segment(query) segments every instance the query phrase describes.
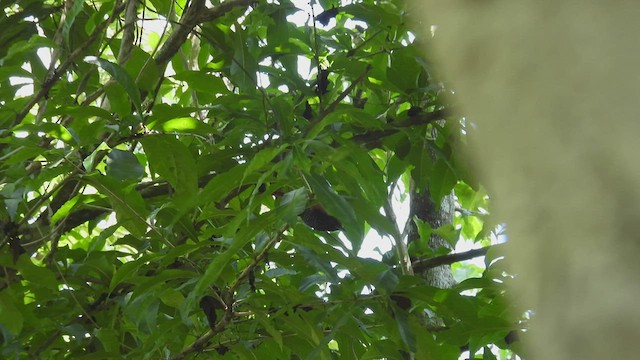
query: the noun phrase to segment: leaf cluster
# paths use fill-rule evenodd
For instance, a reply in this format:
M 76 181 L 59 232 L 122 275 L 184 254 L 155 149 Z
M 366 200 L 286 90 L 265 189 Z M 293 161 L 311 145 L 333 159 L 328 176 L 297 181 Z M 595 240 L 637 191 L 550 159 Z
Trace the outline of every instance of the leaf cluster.
M 2 357 L 64 358 L 194 358 L 202 353 L 211 358 L 403 359 L 411 352 L 418 358 L 457 359 L 462 349 L 483 350 L 487 359 L 497 347 L 506 348 L 505 336 L 520 328 L 500 282 L 508 281 L 497 262 L 452 289 L 436 289 L 417 276 L 403 273 L 392 250 L 379 261 L 359 255 L 365 236 L 374 232 L 387 239 L 402 239 L 402 230 L 386 209 L 398 183 L 428 190 L 436 203 L 453 191 L 461 208 L 451 228 L 432 229 L 422 224 L 423 238 L 408 249 L 414 260 L 438 255 L 426 245 L 432 231 L 456 243 L 462 237 L 486 245 L 493 225 L 485 219 L 488 200 L 464 159 L 466 123 L 450 115 L 443 87 L 417 49 L 403 17 L 402 4 L 391 0 L 358 0 L 344 6 L 320 0 L 325 13 L 307 13 L 309 21 L 302 26 L 291 19 L 305 13 L 289 1 L 229 1 L 210 7 L 203 1 L 150 1 L 0 2 L 6 15 L 0 15 L 1 28 L 12 29 L 0 35 L 0 195 L 1 245 L 0 336 Z M 314 231 L 298 216 L 315 206 L 340 222 L 341 232 Z M 167 28 L 149 27 L 167 19 Z

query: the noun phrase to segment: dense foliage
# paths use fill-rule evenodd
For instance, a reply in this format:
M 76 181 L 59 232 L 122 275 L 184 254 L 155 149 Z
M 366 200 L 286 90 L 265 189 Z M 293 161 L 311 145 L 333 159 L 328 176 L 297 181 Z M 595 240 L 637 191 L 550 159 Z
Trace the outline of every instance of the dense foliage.
M 87 358 L 380 359 L 456 359 L 466 350 L 483 359 L 512 356 L 508 345 L 521 325 L 505 298 L 504 281 L 509 281 L 492 247 L 485 258 L 486 268 L 454 262 L 486 253 L 486 249 L 460 257 L 446 256 L 461 241 L 490 246 L 494 227 L 487 219 L 488 198 L 471 174 L 463 152 L 468 129 L 464 120 L 451 115 L 444 98 L 445 90 L 417 49 L 401 4 L 395 0 L 321 1 L 311 10 L 286 0 L 262 1 L 230 0 L 216 6 L 201 0 L 24 1 L 0 1 L 5 15 L 0 14 L 0 184 L 1 253 L 0 336 L 3 358 Z M 455 222 L 438 228 L 414 218 L 421 238 L 405 246 L 408 227 L 397 223 L 392 198 L 407 196 L 410 188 L 438 204 L 453 192 L 456 200 Z M 418 274 L 427 268 L 450 263 L 460 283 L 450 288 L 438 289 Z M 359 250 L 376 233 L 397 245 L 375 259 Z M 435 235 L 449 242 L 450 248 L 428 246 Z

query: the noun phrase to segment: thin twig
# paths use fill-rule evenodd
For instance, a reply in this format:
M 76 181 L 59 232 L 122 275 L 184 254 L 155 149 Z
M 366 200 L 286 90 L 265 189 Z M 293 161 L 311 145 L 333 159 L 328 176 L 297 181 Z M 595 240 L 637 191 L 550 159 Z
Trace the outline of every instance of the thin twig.
M 197 339 L 191 344 L 183 349 L 173 360 L 183 359 L 187 355 L 193 352 L 198 351 L 204 348 L 212 337 L 221 332 L 225 329 L 234 316 L 233 305 L 233 298 L 229 299 L 225 299 L 225 303 L 227 307 L 223 318 L 216 324 L 214 328 L 208 331 Z M 229 297 L 231 297 L 241 284 L 249 275 L 267 256 L 268 251 L 276 245 L 280 241 L 283 234 L 289 226 L 285 225 L 279 229 L 275 236 L 266 244 L 264 248 L 237 277 L 227 292 Z
M 344 90 L 331 104 L 320 113 L 319 117 L 314 121 L 318 122 L 320 121 L 329 114 L 334 111 L 337 106 L 359 83 L 362 82 L 372 68 L 370 64 L 368 64 L 365 69 L 363 73 Z
M 397 222 L 397 218 L 393 209 L 391 202 L 393 195 L 393 190 L 395 187 L 397 181 L 394 181 L 394 185 L 390 187 L 392 189 L 389 194 L 387 200 L 384 205 L 384 210 L 387 217 L 392 223 L 394 226 L 395 231 L 392 235 L 395 241 L 395 247 L 403 275 L 413 275 L 414 271 L 409 254 L 407 246 L 404 241 L 404 237 L 400 231 Z

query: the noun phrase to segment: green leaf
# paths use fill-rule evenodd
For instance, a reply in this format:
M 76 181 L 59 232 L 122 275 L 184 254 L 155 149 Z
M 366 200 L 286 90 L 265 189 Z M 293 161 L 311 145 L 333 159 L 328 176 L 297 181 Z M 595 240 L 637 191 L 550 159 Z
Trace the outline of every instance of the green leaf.
M 423 285 L 419 286 L 413 286 L 403 290 L 404 293 L 413 300 L 418 300 L 423 301 L 428 304 L 435 304 L 438 292 L 443 290 L 434 287 Z M 448 290 L 444 290 L 445 294 Z M 446 295 L 440 295 L 445 297 Z
M 460 230 L 455 228 L 454 224 L 446 224 L 436 229 L 432 232 L 439 236 L 449 243 L 453 247 L 455 247 L 459 239 L 460 235 Z
M 380 207 L 388 201 L 388 190 L 383 177 L 383 173 L 370 156 L 368 152 L 359 147 L 351 146 L 349 149 L 353 164 L 357 166 L 358 181 L 360 182 L 363 193 L 370 201 L 374 205 Z
M 341 10 L 359 20 L 364 21 L 371 26 L 395 26 L 400 25 L 403 21 L 403 17 L 398 13 L 393 13 L 386 10 L 384 6 L 364 3 L 360 3 L 356 4 L 353 4 L 342 7 Z
M 361 279 L 367 283 L 377 283 L 381 275 L 389 270 L 389 266 L 381 262 L 372 259 L 366 258 L 356 258 L 355 260 L 351 260 L 350 269 L 357 277 Z M 396 283 L 391 288 L 395 287 Z
M 74 122 L 71 126 L 73 127 L 77 121 L 85 120 L 93 117 L 106 119 L 113 120 L 113 115 L 108 111 L 102 108 L 94 106 L 61 105 L 53 109 L 50 109 L 45 112 L 45 116 L 56 116 L 66 115 L 74 117 Z
M 484 223 L 479 217 L 473 216 L 464 216 L 461 218 L 462 228 L 462 233 L 465 239 L 476 239 L 481 232 L 483 228 Z
M 124 67 L 128 74 L 134 78 L 138 87 L 143 90 L 150 92 L 154 90 L 158 83 L 159 79 L 159 70 L 156 63 L 149 53 L 145 52 L 138 46 L 133 46 Z
M 497 360 L 496 356 L 494 355 L 489 347 L 485 346 L 483 349 L 483 360 Z
M 137 237 L 141 237 L 146 233 L 148 225 L 146 220 L 148 213 L 145 202 L 142 197 L 133 187 L 123 188 L 121 183 L 114 179 L 98 174 L 84 176 L 83 180 L 94 187 L 102 194 L 106 196 L 116 213 L 116 217 L 119 223 L 129 231 L 133 235 Z
M 107 97 L 111 111 L 115 113 L 120 120 L 118 126 L 119 128 L 119 124 L 123 124 L 127 118 L 131 116 L 131 99 L 121 84 L 117 83 L 108 83 L 105 86 L 105 93 Z
M 8 291 L 2 291 L 0 294 L 0 325 L 8 330 L 11 334 L 16 335 L 20 334 L 23 328 L 24 322 L 24 318 L 20 309 L 16 306 L 15 301 L 10 295 Z
M 84 3 L 83 1 L 77 1 L 73 2 L 72 6 L 68 8 L 65 12 L 64 21 L 62 29 L 63 37 L 64 42 L 67 48 L 69 48 L 69 35 L 72 26 L 77 16 L 82 10 Z
M 431 360 L 441 360 L 445 359 L 456 360 L 460 359 L 460 347 L 454 345 L 436 341 L 431 333 L 426 331 L 415 331 L 416 339 L 416 359 Z
M 361 201 L 356 201 L 351 205 L 359 218 L 363 219 L 374 229 L 381 235 L 386 235 L 397 236 L 398 229 L 397 229 L 395 224 L 391 221 L 389 217 L 380 213 L 380 208 L 365 200 Z
M 414 352 L 416 351 L 416 337 L 411 328 L 408 321 L 407 314 L 403 311 L 395 311 L 394 316 L 401 338 L 404 343 L 409 351 Z
M 37 146 L 26 146 L 16 149 L 10 157 L 3 161 L 3 164 L 6 165 L 19 164 L 26 160 L 32 159 L 42 154 L 42 148 Z
M 365 129 L 370 129 L 374 130 L 383 128 L 386 124 L 381 118 L 377 118 L 364 110 L 351 107 L 353 106 L 343 106 L 345 107 L 340 107 L 326 116 L 316 125 L 309 132 L 307 138 L 312 139 L 317 137 L 323 129 L 332 124 L 337 123 L 343 123 L 352 124 Z
M 59 45 L 47 37 L 37 35 L 37 28 L 34 23 L 30 22 L 19 24 L 11 29 L 5 29 L 4 35 L 6 35 L 6 31 L 16 31 L 20 34 L 13 39 L 13 44 L 5 44 L 3 37 L 5 36 L 0 37 L 0 55 L 5 54 L 5 49 L 10 49 L 6 52 L 6 56 L 2 59 L 2 63 L 8 63 L 18 57 L 27 55 L 30 52 L 34 52 L 43 47 L 54 49 L 59 48 Z M 28 41 L 14 41 L 19 37 L 23 39 L 28 39 Z
M 390 268 L 380 273 L 375 283 L 376 284 L 376 288 L 385 293 L 390 293 L 396 288 L 399 283 L 399 278 Z
M 306 188 L 299 188 L 292 191 L 285 193 L 282 197 L 278 210 L 279 217 L 291 225 L 296 224 L 298 215 L 302 213 L 305 209 L 308 199 L 308 194 Z
M 429 181 L 429 190 L 435 204 L 441 204 L 443 198 L 451 193 L 457 181 L 457 176 L 451 167 L 443 159 L 438 159 L 432 171 Z
M 104 229 L 100 233 L 100 235 L 95 238 L 91 239 L 91 242 L 87 250 L 88 253 L 94 252 L 99 252 L 103 249 L 108 237 L 112 236 L 120 225 L 116 224 Z
M 403 359 L 402 355 L 399 351 L 398 344 L 391 340 L 387 338 L 384 339 L 372 341 L 371 345 L 366 352 L 362 358 L 364 360 L 375 360 L 387 358 L 392 359 Z M 393 324 L 385 324 L 390 327 L 393 327 Z
M 76 196 L 66 202 L 51 216 L 51 220 L 50 220 L 52 224 L 55 224 L 62 219 L 68 215 L 74 208 L 78 203 L 80 199 L 80 196 Z
M 155 9 L 157 9 L 158 13 L 163 15 L 168 16 L 169 12 L 172 11 L 173 7 L 172 4 L 166 2 L 162 0 L 151 0 L 150 2 L 152 3 Z
M 121 67 L 117 64 L 103 59 L 89 56 L 84 58 L 85 62 L 97 65 L 108 73 L 121 85 L 122 85 L 139 114 L 142 114 L 141 101 L 140 93 L 134 81 L 128 73 Z
M 460 292 L 471 289 L 496 288 L 496 283 L 492 279 L 486 278 L 468 278 L 463 281 L 455 286 L 455 289 Z
M 197 282 L 194 288 L 180 308 L 183 319 L 185 320 L 190 310 L 191 311 L 196 299 L 199 299 L 209 286 L 215 284 L 225 268 L 234 256 L 248 243 L 254 239 L 257 234 L 265 229 L 267 229 L 275 223 L 277 219 L 277 214 L 272 211 L 260 215 L 246 224 L 235 235 L 230 246 L 223 252 L 215 256 L 208 265 L 203 275 Z
M 36 286 L 51 290 L 58 291 L 58 281 L 54 273 L 48 268 L 35 265 L 29 257 L 20 257 L 17 264 L 18 272 L 22 275 L 23 279 L 31 283 Z
M 250 174 L 258 170 L 271 163 L 274 158 L 284 150 L 285 146 L 281 146 L 273 148 L 266 148 L 260 151 L 252 157 L 252 158 L 244 172 L 243 179 L 247 177 Z
M 486 207 L 486 198 L 487 196 L 483 188 L 477 191 L 470 186 L 464 182 L 458 181 L 455 186 L 455 192 L 457 199 L 461 206 L 465 209 L 472 210 L 476 210 L 480 207 Z
M 106 352 L 115 352 L 119 350 L 120 344 L 117 333 L 114 329 L 106 327 L 102 327 L 95 330 L 94 334 L 100 341 Z
M 146 136 L 140 139 L 148 159 L 150 168 L 169 182 L 176 191 L 176 201 L 182 204 L 189 204 L 198 192 L 198 184 L 195 161 L 188 148 L 180 141 L 173 136 L 167 135 Z
M 270 336 L 274 339 L 280 348 L 281 350 L 283 347 L 283 342 L 282 333 L 278 330 L 275 327 L 271 319 L 265 317 L 260 315 L 261 314 L 256 314 L 256 318 L 265 329 Z
M 53 123 L 42 123 L 37 125 L 33 124 L 23 124 L 17 125 L 14 129 L 14 131 L 26 131 L 36 133 L 40 132 L 48 135 L 55 139 L 58 139 L 72 145 L 76 145 L 76 140 L 67 128 L 59 124 Z
M 148 293 L 143 296 L 139 297 L 132 301 L 127 303 L 124 312 L 125 318 L 127 318 L 134 323 L 138 332 L 143 334 L 145 333 L 149 333 L 157 327 L 157 323 L 159 318 L 158 313 L 160 301 L 155 293 Z
M 418 83 L 420 75 L 424 71 L 417 60 L 417 56 L 414 51 L 408 50 L 406 48 L 394 51 L 391 55 L 391 64 L 387 68 L 387 79 L 401 91 L 407 93 L 413 93 L 418 87 Z
M 182 293 L 172 288 L 166 288 L 160 295 L 160 300 L 166 305 L 174 308 L 178 308 L 181 305 L 185 298 Z
M 194 278 L 197 274 L 195 272 L 177 269 L 166 269 L 161 272 L 152 276 L 139 279 L 136 280 L 137 285 L 130 299 L 131 301 L 140 296 L 146 293 L 149 293 L 151 289 L 159 285 L 164 284 L 166 285 L 170 280 L 179 279 L 189 279 Z
M 137 273 L 138 269 L 146 263 L 147 259 L 137 259 L 139 260 L 130 261 L 125 263 L 117 269 L 115 273 L 111 279 L 109 286 L 109 292 L 113 291 L 117 285 L 124 282 L 128 282 L 128 279 L 132 278 L 135 273 Z
M 137 158 L 132 152 L 116 149 L 112 149 L 107 156 L 106 165 L 106 171 L 108 175 L 118 180 L 124 181 L 129 180 L 136 180 L 141 178 L 144 174 L 144 170 Z
M 407 161 L 414 167 L 411 171 L 411 177 L 415 183 L 415 187 L 418 193 L 420 193 L 428 187 L 430 177 L 433 170 L 433 159 L 428 147 L 424 143 L 412 144 Z
M 83 166 L 88 173 L 92 172 L 106 153 L 110 150 L 109 146 L 103 142 L 98 146 L 96 147 L 92 153 L 83 160 Z
M 360 202 L 367 202 L 370 206 L 379 210 L 387 201 L 387 187 L 382 176 L 381 172 L 377 166 L 365 151 L 354 146 L 348 146 L 343 148 L 340 152 L 345 152 L 349 154 L 349 158 L 343 159 L 337 155 L 337 160 L 333 161 L 336 172 L 331 174 L 331 183 L 342 183 L 354 197 L 358 197 L 362 199 Z
M 234 57 L 230 69 L 230 77 L 234 84 L 240 88 L 242 92 L 253 92 L 256 87 L 257 62 L 246 46 L 236 46 Z M 238 43 L 247 44 L 247 35 L 242 31 L 238 31 L 234 33 L 233 39 Z
M 425 243 L 428 243 L 431 237 L 433 230 L 429 223 L 422 220 L 416 217 L 415 216 L 413 220 L 415 224 L 416 224 L 421 241 Z
M 167 119 L 157 118 L 149 123 L 147 127 L 152 130 L 158 130 L 164 132 L 195 133 L 194 134 L 206 135 L 211 134 L 214 130 L 211 126 L 191 117 L 181 117 L 179 118 Z
M 223 199 L 230 191 L 240 186 L 238 179 L 241 179 L 246 172 L 247 164 L 239 164 L 227 171 L 217 175 L 210 181 L 205 186 L 202 192 L 198 198 L 198 204 L 204 204 L 217 203 Z
M 315 196 L 329 214 L 339 219 L 344 228 L 347 235 L 351 241 L 354 253 L 358 252 L 364 236 L 364 231 L 361 223 L 359 223 L 353 209 L 346 200 L 335 192 L 324 178 L 315 174 L 307 173 L 306 178 Z
M 183 71 L 174 75 L 173 78 L 177 80 L 186 82 L 189 86 L 189 88 L 198 91 L 213 94 L 229 93 L 229 92 L 222 78 L 202 71 Z

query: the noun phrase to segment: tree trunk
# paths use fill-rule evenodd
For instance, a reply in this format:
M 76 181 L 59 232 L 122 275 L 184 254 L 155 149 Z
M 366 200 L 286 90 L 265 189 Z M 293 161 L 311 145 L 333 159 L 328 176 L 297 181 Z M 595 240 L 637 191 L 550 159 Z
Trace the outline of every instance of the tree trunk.
M 432 229 L 436 229 L 443 225 L 452 223 L 455 209 L 453 194 L 448 195 L 443 199 L 441 205 L 437 206 L 432 199 L 428 189 L 415 190 L 415 184 L 412 183 L 410 191 L 410 219 L 417 218 L 429 224 Z M 450 265 L 443 265 L 431 269 L 427 269 L 418 275 L 422 276 L 426 281 L 428 285 L 440 288 L 449 288 L 455 284 Z M 432 233 L 430 237 L 428 245 L 430 249 L 435 250 L 444 247 L 451 248 L 450 244 L 439 236 Z M 414 222 L 410 220 L 410 227 L 408 237 L 408 242 L 420 241 L 418 230 Z

